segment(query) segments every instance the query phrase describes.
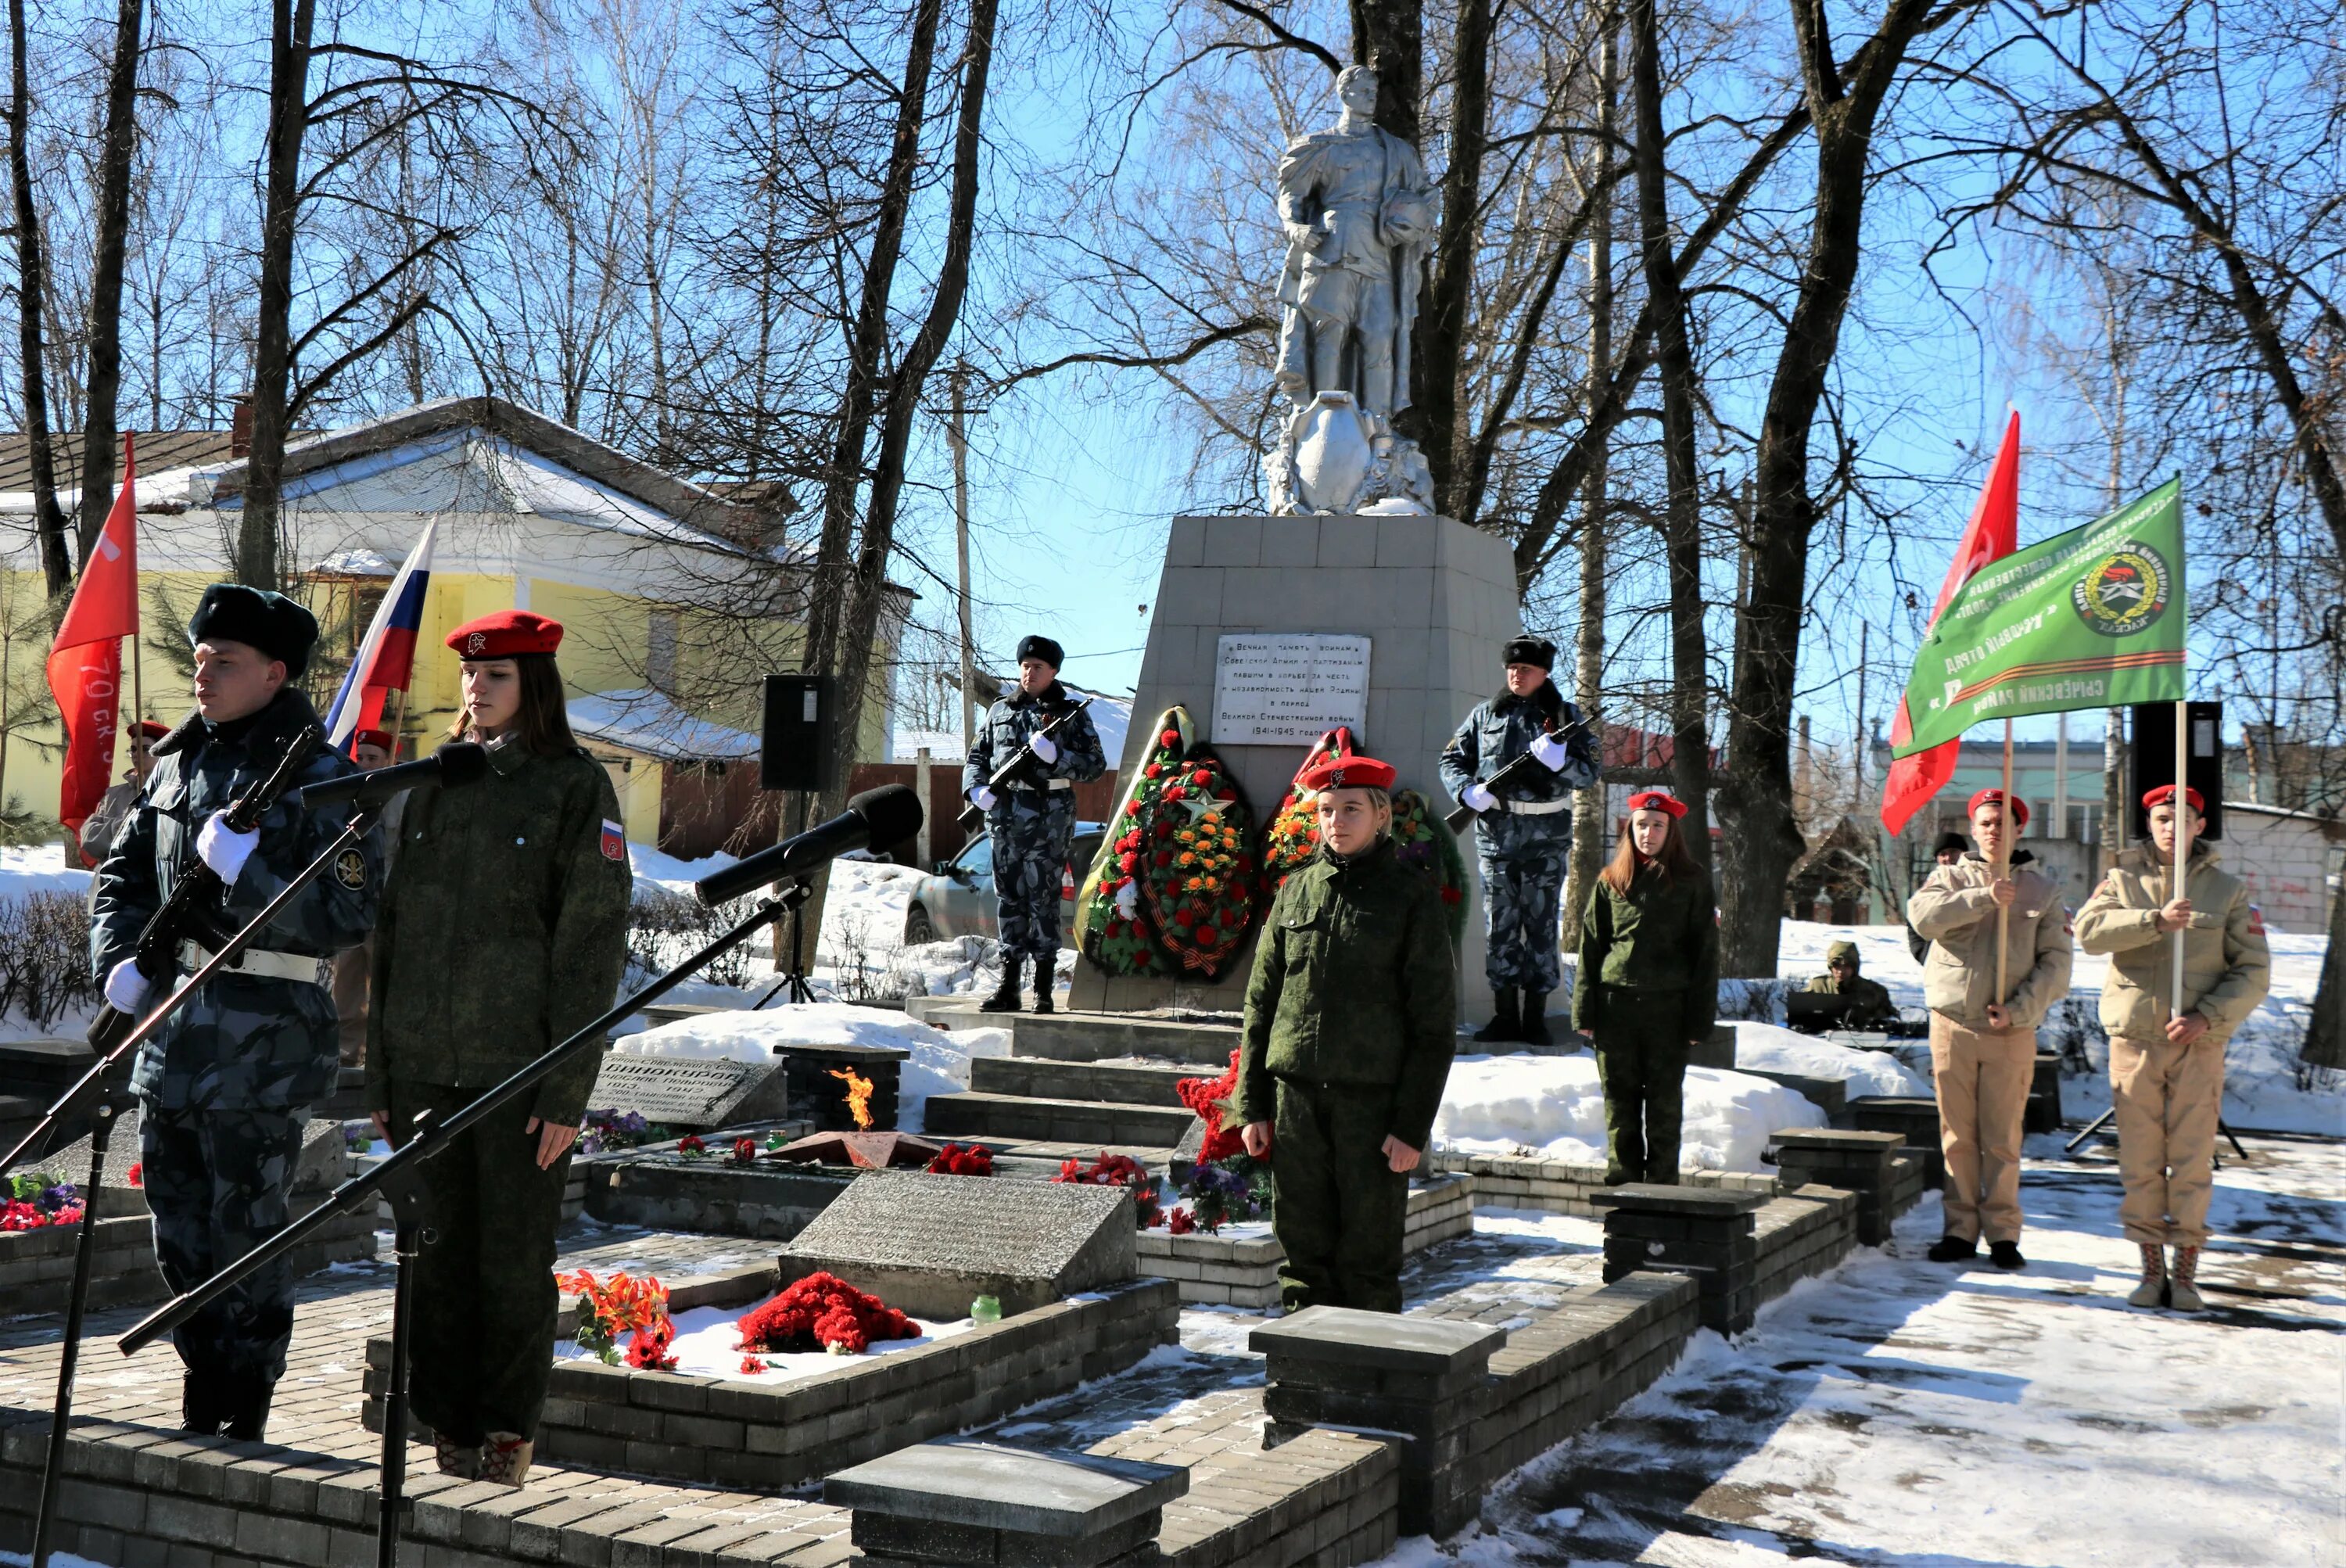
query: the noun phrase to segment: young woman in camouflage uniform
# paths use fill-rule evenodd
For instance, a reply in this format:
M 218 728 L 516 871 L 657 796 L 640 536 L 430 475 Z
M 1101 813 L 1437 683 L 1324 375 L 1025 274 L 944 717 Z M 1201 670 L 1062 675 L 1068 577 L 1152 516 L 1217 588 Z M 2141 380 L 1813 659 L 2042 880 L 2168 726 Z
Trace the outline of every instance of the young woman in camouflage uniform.
M 1593 1035 L 1609 1133 L 1606 1185 L 1678 1182 L 1684 1074 L 1692 1045 L 1707 1039 L 1715 1021 L 1718 962 L 1717 918 L 1710 878 L 1692 859 L 1678 826 L 1686 806 L 1660 790 L 1632 795 L 1615 852 L 1592 891 L 1582 923 L 1573 1006 L 1574 1028 Z
M 489 748 L 490 774 L 453 798 L 429 786 L 409 794 L 377 937 L 366 1057 L 368 1095 L 377 1125 L 393 1144 L 405 1141 L 419 1113 L 443 1119 L 587 1023 L 611 1005 L 624 970 L 631 876 L 616 795 L 607 773 L 571 737 L 555 656 L 561 623 L 516 609 L 467 623 L 446 639 L 463 658 L 464 708 L 448 738 L 482 740 Z M 441 1470 L 517 1487 L 525 1481 L 550 1374 L 556 1308 L 555 1235 L 570 1151 L 599 1065 L 590 1052 L 466 1133 L 423 1168 L 435 1235 L 417 1261 L 411 1395 L 416 1417 L 433 1430 Z
M 1373 759 L 1339 755 L 1306 773 L 1301 785 L 1316 791 L 1321 850 L 1281 885 L 1263 926 L 1246 998 L 1239 1068 L 1232 1103 L 1248 1154 L 1271 1162 L 1275 1234 L 1287 1253 L 1280 1270 L 1283 1306 L 1290 1312 L 1316 1304 L 1398 1313 L 1408 1175 L 1419 1163 L 1431 1134 L 1454 1051 L 1455 972 L 1445 913 L 1433 881 L 1398 860 L 1390 835 L 1393 769 Z

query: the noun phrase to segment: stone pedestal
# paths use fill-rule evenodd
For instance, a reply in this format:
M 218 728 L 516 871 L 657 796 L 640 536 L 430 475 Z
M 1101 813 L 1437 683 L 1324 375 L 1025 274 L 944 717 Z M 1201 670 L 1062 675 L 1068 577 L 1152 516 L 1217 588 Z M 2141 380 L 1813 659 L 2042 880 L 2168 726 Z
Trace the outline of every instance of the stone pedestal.
M 1273 746 L 1225 744 L 1212 733 L 1219 638 L 1232 633 L 1365 636 L 1372 640 L 1367 710 L 1355 734 L 1362 749 L 1395 766 L 1399 787 L 1419 789 L 1442 814 L 1454 805 L 1441 786 L 1436 759 L 1467 710 L 1501 686 L 1503 645 L 1522 631 L 1512 555 L 1504 538 L 1449 520 L 1423 516 L 1179 517 L 1173 524 L 1121 767 L 1125 779 L 1146 759 L 1152 738 L 1148 727 L 1168 706 L 1187 706 L 1201 738 L 1216 744 L 1260 823 L 1276 809 L 1311 741 Z M 1110 978 L 1079 960 L 1071 1003 L 1076 1008 L 1124 1012 L 1168 1008 L 1239 1011 L 1250 966 L 1250 952 L 1211 986 L 1192 981 Z M 1464 1016 L 1487 1018 L 1491 1000 L 1483 971 L 1482 894 L 1471 835 L 1459 845 L 1470 874 L 1460 977 Z
M 1921 1154 L 1924 1166 L 1925 1188 L 1936 1191 L 1943 1186 L 1944 1176 L 1943 1142 L 1938 1106 L 1934 1097 L 1872 1095 L 1856 1097 L 1848 1102 L 1852 1125 L 1857 1130 L 1898 1133 L 1905 1148 Z
M 1034 1451 L 974 1442 L 931 1442 L 832 1474 L 823 1485 L 823 1501 L 852 1509 L 852 1537 L 861 1561 L 876 1568 L 901 1563 L 954 1568 L 1029 1563 L 1077 1568 L 1114 1568 L 1156 1563 L 1163 1506 L 1188 1491 L 1187 1469 L 1087 1454 Z
M 791 1113 L 810 1122 L 817 1132 L 858 1130 L 848 1104 L 850 1084 L 832 1074 L 846 1070 L 871 1081 L 874 1087 L 868 1105 L 872 1131 L 892 1130 L 896 1126 L 902 1064 L 911 1054 L 902 1047 L 836 1044 L 792 1044 L 782 1048 L 784 1077 Z
M 1888 1241 L 1896 1211 L 1892 1188 L 1901 1168 L 1895 1164 L 1905 1140 L 1901 1133 L 1815 1129 L 1783 1130 L 1775 1135 L 1781 1185 L 1790 1193 L 1811 1183 L 1856 1193 L 1859 1196 L 1858 1239 L 1862 1245 L 1877 1246 Z
M 1633 1183 L 1593 1195 L 1591 1203 L 1605 1214 L 1605 1279 L 1610 1283 L 1637 1270 L 1684 1274 L 1696 1280 L 1700 1321 L 1725 1335 L 1749 1328 L 1759 1303 L 1755 1216 L 1768 1200 L 1761 1193 Z

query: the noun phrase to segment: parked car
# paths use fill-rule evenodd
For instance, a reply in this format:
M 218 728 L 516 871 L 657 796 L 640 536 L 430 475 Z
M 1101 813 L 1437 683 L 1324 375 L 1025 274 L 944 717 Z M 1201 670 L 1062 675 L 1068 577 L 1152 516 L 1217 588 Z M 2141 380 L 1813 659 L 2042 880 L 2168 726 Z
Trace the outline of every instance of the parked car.
M 979 833 L 952 860 L 941 861 L 914 885 L 904 922 L 903 940 L 907 946 L 973 934 L 994 938 L 999 936 L 990 834 Z M 1061 889 L 1062 933 L 1072 932 L 1076 892 L 1106 835 L 1105 823 L 1079 820 L 1072 836 Z

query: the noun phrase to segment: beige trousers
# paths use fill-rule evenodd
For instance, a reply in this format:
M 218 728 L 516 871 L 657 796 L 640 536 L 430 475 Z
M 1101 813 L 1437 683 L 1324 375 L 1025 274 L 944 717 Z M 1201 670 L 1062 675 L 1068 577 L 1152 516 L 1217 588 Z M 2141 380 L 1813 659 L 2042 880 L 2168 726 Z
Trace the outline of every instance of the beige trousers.
M 1943 1233 L 1969 1240 L 2017 1241 L 2024 1217 L 2018 1196 L 2024 1120 L 2035 1067 L 2035 1031 L 2028 1028 L 2000 1033 L 1969 1030 L 1933 1012 L 1930 1037 L 1945 1166 Z
M 2127 1239 L 2143 1245 L 2205 1246 L 2224 1074 L 2225 1047 L 2204 1035 L 2186 1048 L 2162 1038 L 2147 1043 L 2112 1036 L 2109 1061 L 2123 1195 L 2119 1218 Z

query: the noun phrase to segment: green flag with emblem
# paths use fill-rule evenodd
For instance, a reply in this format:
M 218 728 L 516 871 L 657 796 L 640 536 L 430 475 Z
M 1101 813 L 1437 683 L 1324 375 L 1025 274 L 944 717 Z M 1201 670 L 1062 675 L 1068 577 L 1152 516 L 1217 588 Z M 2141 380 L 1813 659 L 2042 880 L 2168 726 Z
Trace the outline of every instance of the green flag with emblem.
M 2178 479 L 2086 525 L 1996 560 L 1973 575 L 1938 617 L 1917 655 L 1905 697 L 1912 733 L 1894 755 L 1904 757 L 1953 740 L 1977 722 L 2081 708 L 2098 708 L 2183 699 L 2186 624 L 2182 516 Z

